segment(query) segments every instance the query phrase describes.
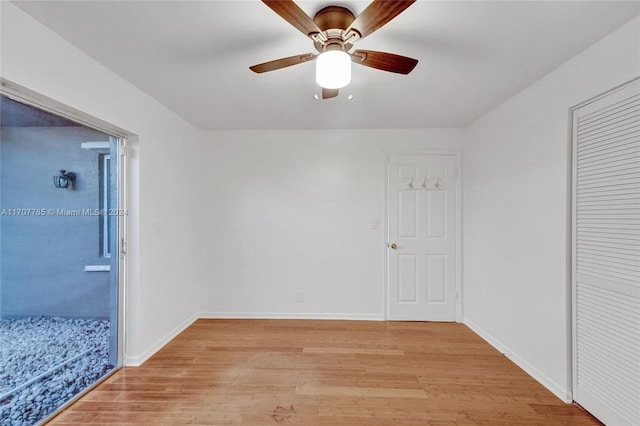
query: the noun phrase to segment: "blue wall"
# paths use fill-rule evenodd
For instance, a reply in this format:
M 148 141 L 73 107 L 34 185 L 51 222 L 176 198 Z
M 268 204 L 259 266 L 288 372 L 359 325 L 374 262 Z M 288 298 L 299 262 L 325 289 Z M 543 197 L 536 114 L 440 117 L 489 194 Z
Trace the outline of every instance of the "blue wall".
M 2 127 L 0 131 L 0 208 L 6 212 L 0 218 L 0 314 L 5 318 L 39 315 L 54 316 L 108 318 L 110 310 L 110 272 L 84 272 L 85 265 L 110 265 L 110 259 L 102 256 L 100 236 L 100 216 L 65 216 L 57 214 L 58 209 L 74 210 L 96 209 L 100 206 L 99 181 L 99 155 L 109 152 L 81 149 L 81 143 L 88 141 L 109 141 L 108 135 L 83 127 Z M 54 187 L 52 179 L 60 168 L 77 173 L 77 179 L 73 189 L 59 189 Z M 49 212 L 44 216 L 8 216 L 6 210 L 23 208 L 54 210 L 56 214 Z

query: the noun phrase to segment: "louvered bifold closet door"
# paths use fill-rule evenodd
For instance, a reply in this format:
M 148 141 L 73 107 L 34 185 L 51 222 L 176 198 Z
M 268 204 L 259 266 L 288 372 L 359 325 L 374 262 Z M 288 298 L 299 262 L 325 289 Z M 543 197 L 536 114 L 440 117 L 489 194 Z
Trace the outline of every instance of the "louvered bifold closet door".
M 574 388 L 573 399 L 608 425 L 640 425 L 640 82 L 636 80 L 620 89 L 574 110 Z

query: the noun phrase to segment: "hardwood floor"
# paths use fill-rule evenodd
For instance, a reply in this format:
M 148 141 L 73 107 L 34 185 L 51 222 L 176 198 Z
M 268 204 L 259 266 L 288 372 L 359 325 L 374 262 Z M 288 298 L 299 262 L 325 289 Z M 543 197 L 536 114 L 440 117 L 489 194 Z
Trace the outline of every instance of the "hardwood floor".
M 118 424 L 127 425 L 243 424 L 248 425 L 474 425 L 596 425 L 601 424 L 578 406 L 565 404 L 462 324 L 443 323 L 285 320 L 198 320 L 139 368 L 123 368 L 51 421 L 49 426 Z

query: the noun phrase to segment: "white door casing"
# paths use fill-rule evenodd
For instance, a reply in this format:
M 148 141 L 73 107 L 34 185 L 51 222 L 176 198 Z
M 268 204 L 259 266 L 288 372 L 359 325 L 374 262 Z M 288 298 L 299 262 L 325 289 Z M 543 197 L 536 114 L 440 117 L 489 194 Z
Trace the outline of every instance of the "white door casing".
M 457 160 L 455 155 L 399 155 L 390 157 L 388 175 L 388 316 L 390 320 L 456 321 L 457 223 L 456 207 L 457 201 L 457 187 L 456 176 Z

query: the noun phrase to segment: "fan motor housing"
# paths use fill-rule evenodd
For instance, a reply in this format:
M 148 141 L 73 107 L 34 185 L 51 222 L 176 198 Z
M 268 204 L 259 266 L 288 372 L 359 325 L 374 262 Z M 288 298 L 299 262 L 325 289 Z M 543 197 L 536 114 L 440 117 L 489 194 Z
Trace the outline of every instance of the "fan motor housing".
M 344 30 L 348 28 L 355 19 L 355 17 L 349 9 L 339 6 L 327 6 L 316 13 L 313 20 L 322 31 L 333 29 L 337 29 Z
M 345 30 L 354 22 L 355 16 L 348 8 L 340 6 L 328 6 L 315 13 L 313 20 L 314 22 L 322 32 L 321 38 L 316 38 L 312 37 L 316 49 L 321 52 L 338 49 L 346 51 L 350 50 L 352 46 L 352 39 L 346 40 Z M 357 34 L 357 32 L 351 31 L 350 34 Z

